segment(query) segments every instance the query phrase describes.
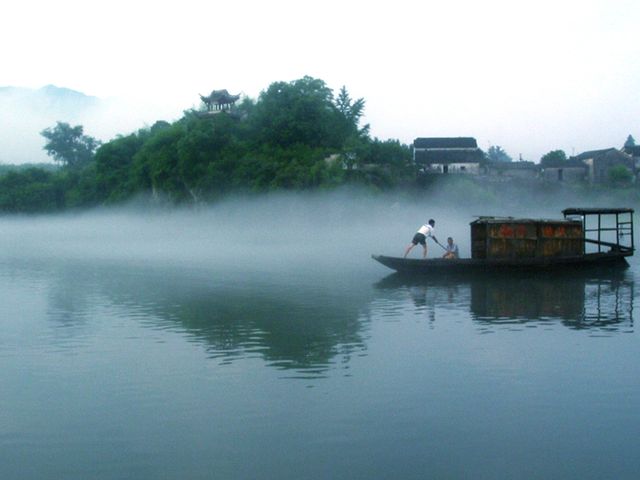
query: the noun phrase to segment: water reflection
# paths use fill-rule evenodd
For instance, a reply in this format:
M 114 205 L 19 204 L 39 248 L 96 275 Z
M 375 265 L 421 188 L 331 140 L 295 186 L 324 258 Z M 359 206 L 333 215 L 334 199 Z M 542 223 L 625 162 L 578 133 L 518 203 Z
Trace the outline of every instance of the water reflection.
M 437 277 L 408 277 L 397 274 L 390 275 L 375 285 L 378 289 L 392 295 L 402 293 L 411 300 L 416 310 L 426 310 L 430 320 L 434 320 L 437 311 L 446 308 L 469 311 L 475 321 L 484 325 L 539 323 L 547 321 L 559 321 L 571 329 L 616 329 L 622 325 L 633 326 L 634 294 L 634 279 L 630 272 L 621 269 L 597 273 L 591 272 L 579 272 L 520 274 L 464 275 Z
M 98 329 L 116 322 L 123 328 L 135 324 L 136 331 L 175 332 L 206 351 L 209 358 L 221 364 L 256 358 L 274 368 L 282 370 L 287 377 L 318 378 L 337 370 L 348 376 L 352 357 L 366 355 L 371 314 L 399 318 L 409 309 L 425 317 L 431 322 L 450 319 L 453 315 L 466 322 L 469 317 L 488 332 L 502 324 L 535 326 L 551 322 L 575 329 L 628 330 L 633 327 L 634 279 L 628 271 L 603 274 L 477 276 L 426 278 L 408 278 L 393 274 L 374 284 L 335 275 L 325 278 L 317 273 L 294 274 L 288 271 L 246 274 L 226 271 L 85 264 L 81 262 L 52 263 L 43 265 L 3 264 L 0 272 L 6 281 L 40 285 L 47 302 L 47 319 L 56 331 L 53 339 L 58 349 L 73 349 L 93 340 Z
M 270 366 L 288 371 L 287 376 L 306 378 L 325 376 L 330 369 L 340 369 L 347 376 L 352 355 L 363 355 L 366 349 L 364 335 L 371 289 L 345 290 L 340 282 L 327 282 L 311 275 L 296 278 L 289 275 L 254 275 L 248 277 L 227 272 L 213 272 L 209 270 L 144 268 L 86 265 L 78 262 L 31 270 L 48 276 L 48 316 L 63 333 L 56 337 L 79 338 L 101 317 L 134 319 L 138 325 L 157 330 L 171 330 L 186 335 L 189 340 L 205 348 L 209 357 L 225 364 L 241 358 L 260 358 Z M 21 275 L 30 275 L 22 265 L 19 269 Z

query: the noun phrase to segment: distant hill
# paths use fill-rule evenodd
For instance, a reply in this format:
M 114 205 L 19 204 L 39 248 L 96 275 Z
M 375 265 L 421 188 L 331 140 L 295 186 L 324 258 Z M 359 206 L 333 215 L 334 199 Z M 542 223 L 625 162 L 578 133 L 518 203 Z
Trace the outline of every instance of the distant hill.
M 43 129 L 54 126 L 57 121 L 62 121 L 74 124 L 84 124 L 89 119 L 97 115 L 105 106 L 104 102 L 97 98 L 73 90 L 52 85 L 48 85 L 38 89 L 32 89 L 9 86 L 0 87 L 0 164 L 14 164 L 52 162 L 42 149 L 44 145 L 44 138 L 39 134 Z
M 96 107 L 100 105 L 100 101 L 97 97 L 89 96 L 73 90 L 52 85 L 48 85 L 38 89 L 30 89 L 18 87 L 0 87 L 0 101 L 5 102 L 13 103 L 22 108 L 26 108 L 39 111 L 49 111 L 56 110 L 60 113 L 72 113 L 76 114 L 80 111 Z M 73 112 L 68 111 L 73 108 Z
M 46 128 L 54 127 L 57 121 L 84 126 L 84 133 L 103 142 L 109 141 L 118 135 L 126 135 L 153 124 L 158 120 L 173 120 L 181 117 L 185 106 L 177 105 L 166 99 L 148 101 L 139 97 L 126 99 L 118 98 L 105 99 L 88 95 L 71 89 L 50 85 L 37 89 L 33 89 L 10 86 L 0 86 L 0 164 L 51 163 L 51 158 L 47 156 L 43 149 L 46 140 L 39 133 Z

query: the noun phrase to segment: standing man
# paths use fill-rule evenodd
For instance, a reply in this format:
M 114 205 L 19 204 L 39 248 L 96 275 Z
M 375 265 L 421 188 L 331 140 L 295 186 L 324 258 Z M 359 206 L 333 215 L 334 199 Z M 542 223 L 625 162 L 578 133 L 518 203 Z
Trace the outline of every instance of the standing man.
M 433 219 L 430 219 L 427 224 L 421 226 L 414 236 L 411 242 L 407 247 L 404 254 L 405 259 L 409 253 L 419 242 L 423 247 L 423 258 L 427 258 L 427 251 L 426 238 L 431 237 L 437 244 L 438 242 L 436 238 L 433 233 L 434 232 L 435 222 Z

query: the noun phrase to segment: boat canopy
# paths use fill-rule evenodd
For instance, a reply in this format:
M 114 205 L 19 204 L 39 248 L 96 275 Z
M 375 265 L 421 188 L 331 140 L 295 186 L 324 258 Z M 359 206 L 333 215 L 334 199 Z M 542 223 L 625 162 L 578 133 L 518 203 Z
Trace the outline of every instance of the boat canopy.
M 634 244 L 634 234 L 633 223 L 634 209 L 630 208 L 566 208 L 562 212 L 566 218 L 573 218 L 580 217 L 584 238 L 585 244 L 597 245 L 597 251 L 601 252 L 603 247 L 629 254 L 633 254 L 635 249 Z
M 595 215 L 599 214 L 604 215 L 629 213 L 633 214 L 635 209 L 629 208 L 567 208 L 561 211 L 565 217 L 569 216 L 580 215 Z

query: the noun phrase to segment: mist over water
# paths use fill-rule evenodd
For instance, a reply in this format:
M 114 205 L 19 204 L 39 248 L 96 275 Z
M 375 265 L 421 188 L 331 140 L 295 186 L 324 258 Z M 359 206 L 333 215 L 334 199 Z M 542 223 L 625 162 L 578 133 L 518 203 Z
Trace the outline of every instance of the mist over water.
M 396 250 L 399 254 L 418 227 L 430 218 L 438 218 L 438 228 L 464 232 L 466 221 L 459 212 L 451 212 L 417 205 L 404 206 L 393 199 L 357 197 L 346 194 L 330 195 L 277 195 L 270 197 L 227 201 L 215 206 L 188 209 L 162 210 L 116 209 L 55 216 L 11 218 L 3 219 L 2 255 L 18 258 L 41 258 L 55 260 L 78 260 L 209 267 L 232 267 L 240 271 L 273 269 L 282 270 L 306 267 L 340 266 L 344 261 L 351 262 L 375 252 Z
M 432 218 L 436 220 L 436 234 L 442 244 L 451 235 L 460 245 L 462 251 L 469 252 L 469 223 L 479 215 L 516 216 L 535 218 L 561 218 L 561 209 L 574 204 L 539 205 L 535 200 L 510 204 L 506 201 L 475 201 L 455 196 L 449 198 L 446 192 L 417 200 L 398 195 L 370 195 L 360 192 L 339 191 L 331 193 L 303 194 L 276 194 L 268 196 L 229 199 L 214 205 L 182 208 L 145 208 L 133 206 L 45 216 L 6 216 L 0 219 L 3 234 L 0 239 L 1 255 L 13 258 L 40 258 L 52 260 L 73 260 L 146 263 L 210 266 L 231 265 L 240 270 L 293 267 L 297 263 L 319 266 L 329 264 L 339 265 L 347 259 L 367 258 L 371 253 L 400 254 L 418 227 Z M 437 245 L 430 243 L 431 255 L 438 254 Z
M 215 205 L 184 208 L 143 208 L 138 205 L 46 216 L 7 216 L 0 219 L 0 406 L 0 475 L 3 479 L 230 478 L 631 478 L 640 467 L 631 441 L 640 427 L 636 407 L 640 398 L 637 342 L 634 319 L 637 260 L 627 270 L 583 275 L 402 279 L 371 259 L 372 252 L 400 256 L 419 226 L 434 217 L 439 241 L 454 236 L 463 256 L 469 256 L 469 223 L 477 215 L 561 218 L 562 207 L 590 205 L 578 198 L 503 199 L 461 195 L 451 187 L 423 197 L 346 191 L 230 198 Z M 431 241 L 428 256 L 439 256 L 443 250 Z

